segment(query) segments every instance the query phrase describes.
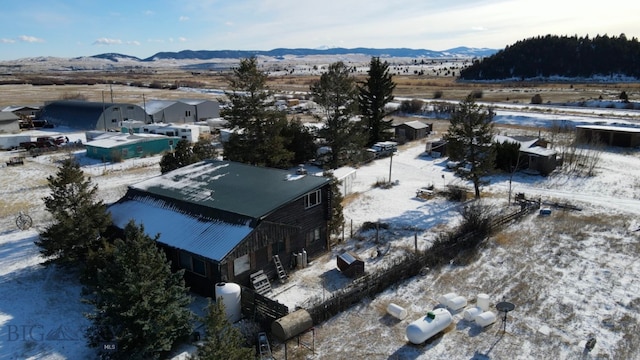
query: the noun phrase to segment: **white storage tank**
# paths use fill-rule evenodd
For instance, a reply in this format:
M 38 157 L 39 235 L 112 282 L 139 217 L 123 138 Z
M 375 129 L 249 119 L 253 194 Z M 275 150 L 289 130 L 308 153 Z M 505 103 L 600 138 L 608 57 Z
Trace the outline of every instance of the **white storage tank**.
M 409 324 L 406 329 L 406 336 L 409 341 L 414 344 L 420 344 L 447 328 L 452 323 L 453 318 L 450 312 L 442 307 L 431 311 L 425 316 Z
M 222 301 L 225 307 L 226 318 L 232 323 L 240 320 L 242 316 L 241 311 L 241 289 L 239 285 L 234 283 L 220 282 L 215 285 L 215 295 L 216 301 Z
M 485 311 L 475 317 L 475 322 L 480 326 L 485 327 L 492 324 L 496 321 L 496 314 L 491 311 Z
M 449 305 L 448 303 L 447 307 L 454 311 L 457 311 L 463 308 L 467 305 L 467 300 L 465 297 L 461 296 L 457 296 L 449 300 Z
M 467 309 L 463 312 L 463 316 L 465 320 L 470 322 L 473 321 L 474 321 L 475 317 L 483 312 L 484 311 L 480 308 L 478 307 L 474 307 L 472 308 Z
M 450 301 L 452 299 L 458 296 L 456 293 L 452 292 L 440 296 L 438 299 L 439 303 L 449 307 Z
M 490 307 L 490 298 L 488 294 L 481 293 L 477 295 L 477 299 L 476 301 L 477 307 L 478 307 L 484 311 L 488 311 Z
M 387 307 L 387 313 L 400 320 L 402 320 L 406 318 L 407 314 L 407 310 L 400 306 L 394 303 L 390 303 Z

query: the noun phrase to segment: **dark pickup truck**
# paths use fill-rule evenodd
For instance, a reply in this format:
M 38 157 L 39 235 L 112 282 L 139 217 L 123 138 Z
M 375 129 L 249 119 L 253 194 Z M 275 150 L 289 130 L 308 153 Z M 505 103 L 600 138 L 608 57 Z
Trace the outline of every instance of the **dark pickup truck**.
M 61 136 L 55 138 L 53 137 L 39 137 L 35 140 L 37 141 L 22 142 L 18 145 L 22 148 L 29 150 L 36 148 L 55 148 L 64 143 L 65 142 L 65 138 Z

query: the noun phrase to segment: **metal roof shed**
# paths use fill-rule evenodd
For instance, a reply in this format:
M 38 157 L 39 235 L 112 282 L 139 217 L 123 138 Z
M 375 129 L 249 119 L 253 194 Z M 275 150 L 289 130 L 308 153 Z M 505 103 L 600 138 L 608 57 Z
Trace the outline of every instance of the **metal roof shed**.
M 355 255 L 349 252 L 345 252 L 337 256 L 337 265 L 340 271 L 344 274 L 349 277 L 357 277 L 364 274 L 364 262 Z

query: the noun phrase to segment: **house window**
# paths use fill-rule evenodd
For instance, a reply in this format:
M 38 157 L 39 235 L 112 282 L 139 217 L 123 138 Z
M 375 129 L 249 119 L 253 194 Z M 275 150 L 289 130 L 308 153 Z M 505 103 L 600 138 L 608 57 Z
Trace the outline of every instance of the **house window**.
M 114 118 L 114 119 L 111 120 L 112 123 L 117 123 L 118 121 L 118 120 Z
M 118 107 L 114 107 L 112 110 L 112 111 L 116 112 L 114 111 L 119 111 L 119 108 Z
M 174 141 L 173 140 L 169 140 L 169 143 L 167 143 L 171 146 L 174 145 Z
M 125 156 L 125 159 L 128 155 L 128 149 L 122 149 L 121 153 L 124 158 Z
M 181 267 L 187 270 L 202 276 L 206 276 L 206 266 L 204 261 L 200 259 L 196 258 L 185 252 L 180 252 L 179 259 Z
M 249 254 L 246 254 L 240 257 L 239 257 L 234 260 L 234 275 L 236 276 L 241 274 L 249 270 L 250 270 L 250 261 Z
M 312 231 L 307 232 L 307 244 L 309 244 L 320 240 L 320 234 L 321 232 L 319 227 L 317 228 L 310 230 Z
M 285 246 L 285 242 L 281 240 L 280 240 L 273 243 L 272 244 L 272 254 L 274 255 L 282 253 L 286 250 Z
M 185 111 L 185 116 L 191 116 L 191 112 L 192 111 L 189 110 Z
M 136 152 L 140 154 L 143 152 L 143 147 L 141 146 L 137 146 L 136 148 Z
M 304 200 L 305 209 L 307 209 L 315 206 L 320 204 L 321 202 L 321 190 L 319 189 L 317 190 L 312 192 L 305 195 Z

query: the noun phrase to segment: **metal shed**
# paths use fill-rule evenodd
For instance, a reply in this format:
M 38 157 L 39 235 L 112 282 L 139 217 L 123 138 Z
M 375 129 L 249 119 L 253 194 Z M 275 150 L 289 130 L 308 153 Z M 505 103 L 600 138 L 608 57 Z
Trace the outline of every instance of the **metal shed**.
M 349 277 L 357 277 L 364 274 L 364 262 L 355 255 L 349 252 L 345 252 L 337 256 L 337 266 L 342 273 Z

